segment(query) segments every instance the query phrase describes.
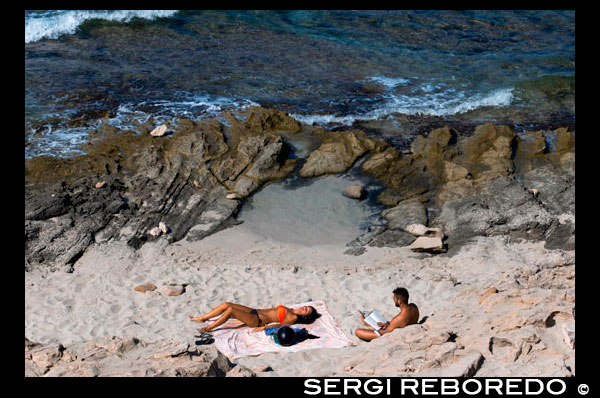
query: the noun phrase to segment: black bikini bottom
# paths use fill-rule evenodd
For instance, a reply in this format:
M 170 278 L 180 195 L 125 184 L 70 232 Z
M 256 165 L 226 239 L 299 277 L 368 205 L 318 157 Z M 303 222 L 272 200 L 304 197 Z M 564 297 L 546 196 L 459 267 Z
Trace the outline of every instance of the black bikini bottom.
M 258 320 L 258 324 L 257 326 L 261 327 L 263 323 L 262 322 L 258 313 L 256 309 L 254 309 L 250 311 L 250 313 L 256 315 Z

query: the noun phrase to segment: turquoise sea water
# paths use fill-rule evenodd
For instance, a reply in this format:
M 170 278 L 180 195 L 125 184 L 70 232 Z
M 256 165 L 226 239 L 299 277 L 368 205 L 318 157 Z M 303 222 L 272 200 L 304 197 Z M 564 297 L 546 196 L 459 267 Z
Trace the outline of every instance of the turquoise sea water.
M 207 11 L 108 11 L 102 10 L 68 11 L 25 11 L 25 157 L 41 155 L 68 156 L 79 153 L 78 144 L 88 139 L 88 131 L 102 122 L 133 129 L 140 123 L 152 118 L 158 122 L 181 117 L 204 118 L 217 115 L 223 110 L 258 105 L 280 109 L 307 123 L 316 123 L 328 127 L 418 115 L 442 120 L 515 122 L 516 127 L 545 122 L 575 124 L 575 11 L 446 11 L 366 10 L 292 11 L 245 10 Z

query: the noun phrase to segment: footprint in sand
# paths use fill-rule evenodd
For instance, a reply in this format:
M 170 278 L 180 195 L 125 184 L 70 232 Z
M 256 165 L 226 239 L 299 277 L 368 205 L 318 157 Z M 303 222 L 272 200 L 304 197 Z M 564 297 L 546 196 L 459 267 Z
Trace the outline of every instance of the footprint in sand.
M 74 285 L 73 291 L 76 293 L 77 293 L 81 292 L 83 288 L 84 288 L 86 284 L 83 282 L 79 282 Z
M 73 299 L 67 299 L 62 302 L 65 307 L 72 307 L 77 302 Z

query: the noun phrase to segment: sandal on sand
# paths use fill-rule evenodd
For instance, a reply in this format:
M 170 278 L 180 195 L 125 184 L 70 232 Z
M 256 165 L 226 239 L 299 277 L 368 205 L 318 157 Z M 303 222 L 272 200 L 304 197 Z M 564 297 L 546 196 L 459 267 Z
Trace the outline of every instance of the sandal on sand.
M 213 339 L 211 334 L 206 332 L 203 332 L 196 336 L 194 336 L 198 338 L 197 342 L 196 340 L 196 345 L 206 345 L 214 343 L 214 339 Z

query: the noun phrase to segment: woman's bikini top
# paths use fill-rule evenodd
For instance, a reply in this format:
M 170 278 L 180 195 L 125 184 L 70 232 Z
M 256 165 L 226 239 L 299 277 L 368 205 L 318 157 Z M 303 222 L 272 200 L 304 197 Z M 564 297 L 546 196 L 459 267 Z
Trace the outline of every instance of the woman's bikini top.
M 278 305 L 277 307 L 277 311 L 279 322 L 279 323 L 283 323 L 284 318 L 285 320 L 286 312 L 287 312 L 286 308 L 281 305 Z

